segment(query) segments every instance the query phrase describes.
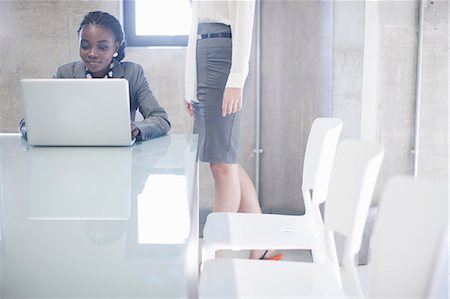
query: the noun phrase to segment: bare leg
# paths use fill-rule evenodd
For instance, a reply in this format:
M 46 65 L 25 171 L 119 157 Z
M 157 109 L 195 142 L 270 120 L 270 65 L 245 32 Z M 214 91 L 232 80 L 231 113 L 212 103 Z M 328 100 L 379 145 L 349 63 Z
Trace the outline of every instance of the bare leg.
M 239 164 L 215 163 L 211 163 L 210 166 L 214 179 L 215 183 L 215 200 L 214 204 L 213 211 L 218 212 L 237 212 L 239 208 L 240 204 L 240 196 L 241 198 L 239 175 Z
M 261 210 L 254 185 L 247 173 L 239 164 L 211 163 L 210 166 L 215 182 L 215 194 L 214 211 L 231 212 L 261 213 Z M 254 250 L 250 252 L 250 258 L 255 259 L 259 258 L 264 254 L 265 250 Z M 220 251 L 216 255 L 217 258 L 223 254 Z M 273 251 L 269 251 L 267 255 L 268 256 Z
M 256 191 L 254 185 L 252 181 L 244 169 L 239 165 L 239 174 L 241 197 L 240 201 L 239 212 L 250 213 L 261 213 L 261 209 L 259 203 Z
M 238 164 L 216 163 L 211 163 L 210 165 L 215 183 L 215 196 L 214 211 L 230 212 L 261 213 L 261 209 L 258 200 L 255 188 L 250 178 L 244 169 Z
M 256 190 L 252 181 L 244 169 L 239 165 L 239 170 L 241 194 L 241 199 L 240 203 L 239 212 L 248 213 L 261 213 L 261 208 L 258 199 L 257 195 Z M 251 250 L 249 257 L 252 259 L 258 259 L 264 254 L 265 250 Z
M 214 180 L 215 184 L 215 199 L 213 209 L 214 212 L 237 212 L 240 204 L 240 194 L 239 171 L 239 164 L 215 163 L 210 163 L 210 168 L 213 175 Z M 215 256 L 217 258 L 222 256 L 223 252 L 221 251 L 217 251 Z

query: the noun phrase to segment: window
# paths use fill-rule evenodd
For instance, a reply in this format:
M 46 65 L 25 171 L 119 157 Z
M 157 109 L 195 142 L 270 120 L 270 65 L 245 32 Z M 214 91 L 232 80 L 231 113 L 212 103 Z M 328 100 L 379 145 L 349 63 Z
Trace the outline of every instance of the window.
M 131 46 L 186 46 L 191 26 L 191 9 L 189 0 L 123 0 L 123 9 L 124 29 L 128 45 Z

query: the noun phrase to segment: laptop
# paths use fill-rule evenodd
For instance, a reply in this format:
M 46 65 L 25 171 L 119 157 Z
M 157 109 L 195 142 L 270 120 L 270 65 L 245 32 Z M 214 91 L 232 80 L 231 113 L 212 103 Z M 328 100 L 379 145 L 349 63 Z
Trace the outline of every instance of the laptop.
M 131 146 L 134 142 L 131 137 L 129 98 L 129 88 L 127 79 L 22 79 L 20 82 L 21 92 L 29 144 L 35 146 Z
M 130 217 L 132 185 L 131 176 L 132 147 L 30 147 L 27 153 L 27 177 L 23 178 L 28 202 L 28 219 L 33 220 L 126 220 Z

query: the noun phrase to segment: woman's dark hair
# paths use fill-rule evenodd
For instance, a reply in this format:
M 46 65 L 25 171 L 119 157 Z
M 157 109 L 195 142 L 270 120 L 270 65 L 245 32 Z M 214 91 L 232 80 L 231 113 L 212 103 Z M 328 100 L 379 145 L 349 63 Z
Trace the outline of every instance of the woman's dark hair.
M 110 14 L 105 12 L 99 11 L 92 11 L 86 14 L 81 22 L 78 31 L 78 35 L 82 29 L 86 25 L 91 24 L 96 25 L 100 25 L 113 31 L 115 36 L 116 41 L 119 43 L 119 49 L 117 50 L 118 56 L 114 58 L 120 61 L 125 57 L 125 52 L 126 42 L 122 28 L 120 23 L 117 18 Z

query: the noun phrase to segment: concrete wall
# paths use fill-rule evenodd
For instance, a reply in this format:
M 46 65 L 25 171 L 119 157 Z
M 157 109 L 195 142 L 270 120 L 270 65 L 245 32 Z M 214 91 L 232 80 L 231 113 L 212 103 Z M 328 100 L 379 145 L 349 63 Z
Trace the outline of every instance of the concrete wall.
M 365 17 L 365 1 L 337 1 L 334 5 L 334 17 L 333 21 L 334 25 L 333 38 L 334 42 L 333 49 L 333 116 L 340 118 L 344 121 L 342 136 L 343 139 L 360 137 L 361 110 L 362 83 L 363 75 L 364 27 Z
M 424 30 L 423 68 L 422 83 L 422 106 L 420 122 L 420 135 L 418 170 L 418 175 L 426 177 L 439 177 L 448 178 L 449 133 L 449 42 L 450 38 L 449 25 L 449 19 L 450 13 L 448 1 L 427 1 L 425 7 Z
M 360 138 L 379 142 L 385 146 L 386 152 L 375 194 L 376 201 L 386 180 L 394 174 L 413 174 L 413 158 L 415 115 L 416 65 L 418 36 L 418 1 L 336 1 L 334 14 L 333 115 L 344 118 L 344 130 L 343 134 L 345 138 Z M 422 77 L 422 102 L 420 122 L 420 136 L 418 173 L 419 177 L 438 177 L 448 179 L 448 22 L 448 1 L 424 1 L 424 43 Z
M 277 1 L 263 0 L 262 4 L 262 45 L 261 54 L 262 82 L 261 141 L 264 152 L 261 159 L 261 201 L 266 211 L 299 212 L 302 208 L 300 192 L 302 161 L 307 135 L 314 117 L 332 114 L 344 120 L 343 138 L 370 138 L 385 144 L 387 150 L 377 190 L 377 196 L 386 179 L 396 173 L 412 173 L 412 146 L 414 127 L 415 62 L 417 47 L 417 1 Z M 82 16 L 89 10 L 101 9 L 120 16 L 120 1 L 81 0 L 73 1 L 39 0 L 17 1 L 0 1 L 0 132 L 15 132 L 22 113 L 18 84 L 20 78 L 50 78 L 57 66 L 72 60 L 78 60 L 77 28 Z M 448 3 L 444 1 L 427 1 L 425 13 L 425 41 L 422 92 L 423 100 L 421 122 L 421 152 L 419 162 L 419 175 L 424 176 L 447 177 L 448 153 Z M 173 125 L 172 133 L 192 132 L 192 120 L 182 110 L 185 49 L 127 48 L 127 59 L 142 64 L 155 94 L 168 113 Z M 255 61 L 253 52 L 242 136 L 241 163 L 254 178 L 254 153 Z M 212 206 L 213 184 L 207 165 L 201 164 L 201 207 L 206 210 Z
M 263 1 L 262 5 L 261 80 L 262 131 L 261 140 L 263 152 L 261 160 L 261 200 L 264 209 L 274 212 L 291 212 L 303 210 L 301 191 L 301 181 L 305 148 L 312 121 L 318 116 L 331 116 L 332 89 L 333 3 L 329 1 Z

